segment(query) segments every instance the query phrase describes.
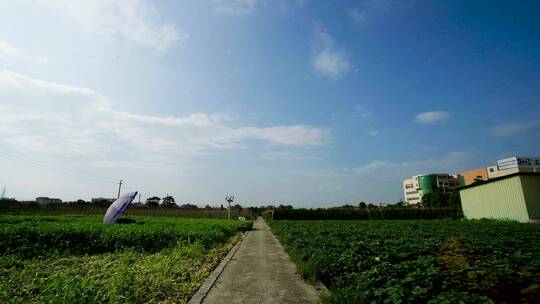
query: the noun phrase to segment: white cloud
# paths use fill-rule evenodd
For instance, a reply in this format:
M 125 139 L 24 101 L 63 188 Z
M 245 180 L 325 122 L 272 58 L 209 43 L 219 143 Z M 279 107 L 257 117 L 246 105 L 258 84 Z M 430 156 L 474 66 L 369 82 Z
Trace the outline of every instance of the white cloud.
M 45 56 L 33 56 L 22 50 L 13 46 L 6 42 L 0 40 L 0 60 L 3 58 L 14 58 L 14 59 L 32 63 L 41 64 L 45 64 L 48 62 L 48 58 Z
M 361 105 L 356 105 L 354 108 L 353 112 L 353 116 L 356 118 L 364 118 L 373 116 L 373 114 L 365 109 L 365 107 Z
M 214 0 L 213 3 L 216 11 L 221 13 L 237 15 L 249 13 L 255 9 L 255 7 L 261 2 L 258 0 Z
M 466 168 L 472 155 L 470 152 L 459 152 L 455 151 L 439 158 L 433 158 L 417 161 L 396 162 L 376 160 L 364 165 L 352 168 L 352 170 L 356 175 L 369 176 L 373 178 L 402 178 L 419 174 L 430 173 L 446 173 L 455 174 L 459 170 Z
M 48 7 L 72 19 L 86 31 L 98 33 L 112 39 L 122 38 L 133 42 L 143 46 L 159 50 L 164 50 L 180 43 L 189 37 L 178 30 L 174 24 L 161 22 L 159 14 L 154 7 L 151 2 L 140 0 L 104 0 L 82 1 L 60 0 L 47 0 L 42 2 Z
M 214 11 L 218 13 L 237 16 L 250 14 L 258 8 L 264 6 L 267 8 L 273 8 L 281 11 L 282 12 L 289 12 L 304 6 L 306 0 L 274 0 L 270 1 L 256 0 L 211 0 L 213 7 Z
M 450 114 L 449 112 L 439 111 L 432 111 L 428 112 L 425 112 L 417 114 L 415 118 L 415 122 L 417 123 L 428 124 L 440 122 L 443 122 L 449 119 L 451 115 Z
M 369 23 L 368 13 L 364 10 L 363 10 L 356 8 L 352 8 L 347 11 L 347 12 L 350 18 L 357 23 L 364 25 Z
M 71 86 L 32 78 L 19 73 L 7 70 L 4 70 L 0 72 L 0 91 L 6 91 L 10 90 L 17 91 L 23 94 L 41 95 L 49 93 L 63 95 L 76 95 L 93 96 L 103 100 L 105 97 L 90 89 Z
M 350 71 L 351 67 L 349 60 L 349 54 L 345 49 L 336 47 L 333 38 L 324 27 L 317 25 L 315 28 L 315 38 L 316 36 L 318 46 L 315 48 L 317 49 L 312 59 L 312 66 L 314 71 L 331 79 L 338 79 L 342 77 Z
M 535 128 L 540 128 L 540 122 L 536 121 L 537 122 L 533 122 L 515 123 L 503 124 L 495 126 L 490 129 L 491 134 L 498 137 L 507 137 L 519 133 Z
M 240 137 L 249 137 L 266 141 L 276 144 L 292 146 L 298 146 L 321 145 L 324 143 L 328 135 L 328 131 L 323 129 L 310 127 L 305 125 L 295 125 L 291 126 L 277 126 L 265 128 L 259 128 L 251 127 L 238 129 L 237 132 Z
M 342 77 L 346 73 L 347 73 L 350 67 L 349 63 L 346 57 L 343 53 L 338 52 L 334 50 L 324 49 L 317 54 L 313 60 L 314 70 L 330 78 L 335 79 Z
M 389 0 L 367 0 L 361 2 L 358 6 L 349 8 L 347 11 L 348 16 L 356 23 L 360 25 L 369 25 L 374 20 L 382 14 L 393 7 L 393 1 Z
M 90 89 L 54 83 L 36 79 L 12 71 L 0 71 L 0 98 L 4 101 L 0 115 L 0 137 L 3 141 L 22 149 L 43 153 L 83 155 L 101 154 L 104 162 L 116 152 L 152 159 L 166 159 L 171 155 L 196 155 L 214 149 L 227 149 L 241 147 L 246 140 L 258 140 L 275 145 L 290 146 L 317 146 L 325 144 L 330 131 L 325 129 L 304 125 L 273 126 L 264 128 L 256 127 L 234 127 L 229 124 L 229 119 L 223 119 L 223 115 L 193 114 L 183 117 L 141 115 L 113 109 L 106 97 Z
M 364 132 L 370 135 L 371 136 L 375 136 L 379 135 L 379 131 L 371 129 L 364 129 Z

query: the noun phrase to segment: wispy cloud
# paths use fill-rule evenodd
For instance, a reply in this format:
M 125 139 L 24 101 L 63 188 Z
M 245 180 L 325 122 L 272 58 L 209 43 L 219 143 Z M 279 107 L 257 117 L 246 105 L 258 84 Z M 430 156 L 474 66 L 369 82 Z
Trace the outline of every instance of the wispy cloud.
M 348 16 L 354 21 L 359 24 L 365 25 L 370 23 L 370 21 L 368 17 L 368 13 L 364 10 L 362 10 L 358 8 L 351 8 L 347 10 L 347 12 Z
M 187 34 L 180 32 L 173 23 L 165 23 L 160 20 L 160 16 L 151 2 L 140 0 L 103 0 L 89 1 L 51 0 L 43 2 L 47 7 L 60 13 L 66 17 L 71 18 L 85 30 L 103 35 L 113 40 L 120 38 L 133 42 L 140 45 L 158 50 L 164 50 L 173 46 L 177 45 L 187 39 Z
M 3 104 L 0 114 L 0 134 L 3 140 L 22 149 L 62 154 L 68 152 L 74 155 L 88 155 L 97 154 L 108 157 L 111 152 L 124 150 L 130 153 L 148 158 L 166 158 L 170 155 L 197 155 L 211 150 L 239 148 L 245 145 L 247 140 L 259 140 L 273 145 L 294 147 L 319 146 L 326 143 L 330 130 L 301 124 L 261 127 L 234 127 L 229 124 L 230 120 L 222 119 L 222 115 L 215 116 L 203 113 L 192 114 L 184 117 L 168 116 L 155 116 L 126 112 L 113 109 L 111 100 L 93 90 L 36 79 L 11 71 L 0 71 L 0 97 L 8 102 Z M 63 143 L 58 145 L 50 143 Z
M 347 73 L 350 67 L 349 63 L 344 54 L 330 49 L 323 49 L 317 54 L 313 60 L 314 70 L 330 78 L 335 79 L 341 78 L 345 73 Z
M 363 106 L 361 105 L 357 105 L 354 107 L 353 116 L 356 118 L 364 118 L 373 116 L 374 115 Z
M 296 9 L 303 7 L 305 3 L 305 0 L 274 0 L 270 1 L 258 0 L 210 0 L 213 6 L 214 11 L 217 13 L 235 16 L 247 15 L 261 8 L 274 8 L 283 12 L 289 12 Z
M 323 26 L 317 25 L 314 30 L 317 43 L 316 51 L 312 59 L 312 66 L 315 72 L 331 79 L 337 79 L 341 78 L 349 72 L 351 68 L 350 57 L 349 53 L 343 48 L 336 47 L 334 39 Z
M 0 60 L 4 58 L 13 58 L 17 60 L 33 63 L 40 64 L 46 64 L 48 61 L 48 57 L 44 56 L 36 56 L 28 54 L 27 52 L 15 47 L 7 42 L 0 40 Z
M 369 25 L 378 15 L 387 10 L 393 5 L 393 0 L 367 0 L 359 3 L 359 5 L 347 9 L 347 14 L 351 19 L 351 20 L 360 25 Z
M 445 173 L 455 173 L 459 170 L 464 169 L 467 165 L 472 156 L 472 153 L 464 151 L 456 151 L 439 158 L 433 158 L 417 161 L 396 162 L 376 160 L 364 165 L 358 166 L 351 169 L 355 174 L 365 176 L 370 176 L 374 178 L 401 178 L 418 174 L 429 173 Z
M 490 131 L 491 134 L 498 137 L 506 137 L 536 128 L 536 129 L 540 128 L 540 121 L 532 121 L 534 122 L 511 123 L 498 125 L 491 128 Z M 537 134 L 540 134 L 540 130 L 537 130 Z
M 375 136 L 379 135 L 379 131 L 371 129 L 366 129 L 368 128 L 364 129 L 364 132 L 370 135 L 371 136 Z
M 426 124 L 430 124 L 434 123 L 447 121 L 450 117 L 451 116 L 449 112 L 441 111 L 431 111 L 429 112 L 425 112 L 417 114 L 415 118 L 415 122 L 417 123 Z
M 216 12 L 228 14 L 237 15 L 246 14 L 252 12 L 261 1 L 259 0 L 213 0 L 214 7 Z

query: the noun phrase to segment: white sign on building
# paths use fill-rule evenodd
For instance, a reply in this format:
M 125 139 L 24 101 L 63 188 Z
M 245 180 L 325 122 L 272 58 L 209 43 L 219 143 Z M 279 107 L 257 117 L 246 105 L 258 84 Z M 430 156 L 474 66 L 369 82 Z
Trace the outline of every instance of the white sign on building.
M 497 165 L 500 171 L 501 170 L 519 167 L 524 168 L 536 168 L 534 167 L 540 168 L 540 158 L 522 157 L 513 157 L 509 158 L 503 159 L 497 161 Z

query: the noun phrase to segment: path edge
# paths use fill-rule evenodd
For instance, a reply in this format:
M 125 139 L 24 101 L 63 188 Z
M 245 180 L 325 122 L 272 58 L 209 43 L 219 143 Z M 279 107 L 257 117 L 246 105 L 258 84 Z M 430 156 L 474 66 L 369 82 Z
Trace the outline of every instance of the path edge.
M 250 231 L 244 232 L 234 246 L 220 263 L 214 270 L 205 280 L 202 284 L 197 291 L 189 301 L 188 304 L 201 304 L 204 299 L 208 294 L 223 271 L 238 249 L 241 243 L 249 232 Z
M 314 287 L 317 292 L 319 296 L 319 302 L 321 297 L 326 296 L 330 294 L 330 290 L 328 288 L 323 282 L 316 278 L 314 282 L 310 282 L 310 281 L 305 279 L 302 274 L 297 263 L 294 261 L 288 251 L 289 247 L 283 242 L 280 239 L 272 230 L 269 225 L 267 221 L 263 218 L 266 224 L 273 236 L 281 245 L 285 251 L 285 252 L 289 257 L 291 261 L 295 266 L 296 268 L 296 272 L 300 278 L 302 280 L 306 283 Z

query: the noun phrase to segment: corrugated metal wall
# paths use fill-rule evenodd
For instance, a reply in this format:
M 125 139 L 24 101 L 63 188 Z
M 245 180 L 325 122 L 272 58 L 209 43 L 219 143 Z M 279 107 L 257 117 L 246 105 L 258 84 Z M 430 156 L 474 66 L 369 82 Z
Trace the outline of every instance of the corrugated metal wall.
M 469 219 L 491 218 L 498 219 L 507 219 L 516 220 L 522 222 L 529 222 L 529 217 L 522 185 L 521 180 L 522 176 L 511 177 L 468 188 L 462 189 L 460 192 L 464 216 Z
M 540 175 L 522 175 L 521 179 L 524 190 L 525 199 L 527 206 L 528 213 L 531 220 L 540 220 Z

